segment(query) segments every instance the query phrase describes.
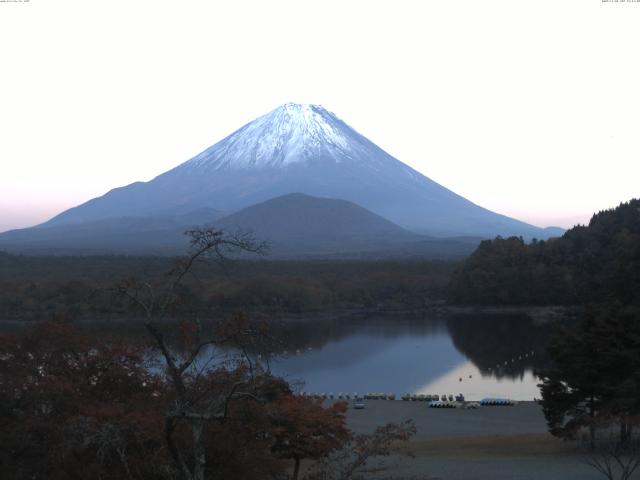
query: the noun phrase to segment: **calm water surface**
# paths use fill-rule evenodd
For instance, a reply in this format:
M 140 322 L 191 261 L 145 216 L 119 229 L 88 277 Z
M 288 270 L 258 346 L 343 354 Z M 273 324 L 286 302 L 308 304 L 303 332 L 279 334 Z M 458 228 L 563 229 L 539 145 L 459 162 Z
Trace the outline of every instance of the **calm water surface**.
M 536 324 L 527 317 L 509 316 L 468 316 L 453 318 L 431 318 L 426 315 L 412 318 L 341 318 L 320 320 L 306 318 L 272 322 L 271 334 L 276 340 L 277 347 L 270 345 L 267 351 L 276 353 L 259 357 L 276 373 L 290 381 L 297 390 L 316 393 L 356 392 L 362 394 L 369 392 L 395 393 L 398 397 L 404 393 L 445 394 L 464 394 L 467 399 L 474 400 L 495 396 L 529 401 L 540 395 L 534 371 L 545 366 L 544 349 L 553 326 Z M 129 336 L 147 336 L 140 322 L 110 322 L 99 324 L 93 323 L 83 326 L 94 333 L 112 333 Z M 203 359 L 211 366 L 211 352 L 204 352 Z M 3 328 L 18 328 L 10 322 L 0 322 Z M 255 351 L 250 354 L 257 358 L 259 354 Z
M 362 395 L 366 392 L 444 394 L 464 394 L 469 400 L 493 396 L 506 397 L 518 400 L 530 400 L 540 396 L 534 369 L 544 365 L 544 345 L 550 329 L 536 326 L 527 317 L 466 317 L 441 320 L 423 318 L 405 319 L 368 319 L 310 323 L 282 327 L 283 348 L 278 355 L 268 360 L 272 371 L 283 376 L 303 391 L 321 393 L 356 392 Z

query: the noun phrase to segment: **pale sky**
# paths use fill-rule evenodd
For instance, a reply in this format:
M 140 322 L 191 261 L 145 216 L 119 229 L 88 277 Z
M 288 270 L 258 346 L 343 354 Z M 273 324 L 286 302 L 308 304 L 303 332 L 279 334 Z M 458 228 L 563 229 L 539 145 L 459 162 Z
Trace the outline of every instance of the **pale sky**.
M 149 180 L 195 155 L 249 121 L 288 101 L 322 104 L 386 151 L 444 186 L 489 209 L 542 226 L 586 223 L 593 212 L 640 195 L 640 3 L 595 0 L 317 1 L 165 1 L 9 0 L 0 3 L 0 230 L 32 225 L 120 185 Z

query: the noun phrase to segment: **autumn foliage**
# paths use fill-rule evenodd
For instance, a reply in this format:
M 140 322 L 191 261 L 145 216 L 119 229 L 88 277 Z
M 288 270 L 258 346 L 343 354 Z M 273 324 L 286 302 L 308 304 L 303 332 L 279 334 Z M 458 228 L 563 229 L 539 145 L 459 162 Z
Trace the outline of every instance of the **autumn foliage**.
M 166 443 L 165 425 L 167 412 L 176 400 L 172 385 L 160 369 L 149 362 L 149 349 L 117 338 L 94 338 L 81 334 L 73 325 L 63 322 L 47 322 L 20 332 L 0 335 L 0 467 L 8 479 L 140 479 L 180 477 Z M 191 398 L 205 401 L 238 385 L 249 388 L 255 395 L 239 398 L 230 403 L 225 417 L 207 422 L 203 434 L 207 460 L 205 478 L 256 479 L 289 475 L 303 459 L 319 459 L 339 448 L 352 437 L 345 424 L 345 405 L 339 402 L 327 408 L 319 401 L 293 396 L 287 383 L 264 372 L 250 371 L 246 366 L 236 365 L 231 368 L 218 368 L 185 378 Z M 176 419 L 174 437 L 177 449 L 188 451 L 192 444 L 189 419 Z
M 356 451 L 369 437 L 353 437 L 345 423 L 346 404 L 337 403 L 327 407 L 319 401 L 294 396 L 287 382 L 275 376 L 247 351 L 264 348 L 265 326 L 250 322 L 243 314 L 234 315 L 210 328 L 203 326 L 197 315 L 187 314 L 183 308 L 195 302 L 183 285 L 195 266 L 208 257 L 219 263 L 231 252 L 260 253 L 264 246 L 240 232 L 231 236 L 210 226 L 188 232 L 191 248 L 189 254 L 178 261 L 164 279 L 155 282 L 126 277 L 109 292 L 132 313 L 142 318 L 148 344 L 134 344 L 130 339 L 88 336 L 66 321 L 51 321 L 14 333 L 0 335 L 0 471 L 12 480 L 66 479 L 136 480 L 157 479 L 202 480 L 219 478 L 241 480 L 298 477 L 302 460 L 318 462 L 340 451 L 353 456 L 344 446 L 353 446 L 356 458 L 367 458 Z M 396 432 L 382 433 L 382 444 L 392 441 Z M 228 350 L 240 352 L 237 358 L 220 358 Z M 387 456 L 383 448 L 365 451 Z M 380 444 L 374 433 L 372 446 Z
M 69 324 L 62 322 L 49 322 L 17 334 L 5 334 L 0 337 L 0 467 L 7 478 L 141 478 L 158 474 L 163 463 L 154 460 L 165 455 L 157 419 L 162 405 L 162 384 L 146 367 L 143 349 L 114 339 L 102 338 L 99 344 L 90 341 Z
M 274 440 L 272 451 L 280 457 L 294 460 L 293 480 L 298 478 L 301 459 L 320 459 L 339 449 L 351 436 L 345 425 L 344 414 L 348 405 L 343 402 L 337 402 L 327 409 L 322 405 L 322 401 L 301 397 L 287 396 L 274 403 L 268 411 L 273 425 L 271 435 Z

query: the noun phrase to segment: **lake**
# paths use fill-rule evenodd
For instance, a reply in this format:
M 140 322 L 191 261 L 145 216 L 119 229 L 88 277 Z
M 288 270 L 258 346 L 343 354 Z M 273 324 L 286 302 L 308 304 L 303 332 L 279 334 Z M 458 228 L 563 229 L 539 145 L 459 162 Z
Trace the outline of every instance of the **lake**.
M 298 321 L 280 324 L 277 333 L 282 343 L 277 355 L 267 359 L 271 370 L 295 384 L 298 390 L 316 393 L 356 392 L 362 394 L 369 392 L 395 393 L 398 397 L 404 393 L 443 394 L 463 394 L 467 399 L 476 400 L 486 397 L 506 397 L 518 400 L 531 400 L 540 396 L 534 369 L 544 366 L 544 348 L 552 327 L 535 325 L 528 317 L 509 316 L 489 317 L 464 317 L 455 318 L 378 318 L 342 319 L 331 321 Z
M 545 345 L 553 326 L 546 324 L 539 325 L 526 316 L 479 316 L 437 317 L 425 314 L 408 317 L 344 316 L 330 319 L 300 318 L 271 321 L 269 348 L 256 348 L 250 354 L 288 381 L 299 391 L 318 393 L 357 393 L 362 395 L 368 392 L 395 393 L 398 398 L 405 393 L 449 395 L 462 393 L 468 400 L 479 400 L 485 397 L 506 397 L 516 400 L 531 400 L 540 396 L 534 371 L 545 366 Z M 140 321 L 83 322 L 83 329 L 96 334 L 110 333 L 127 336 L 147 337 Z M 17 328 L 21 322 L 1 322 L 3 328 Z M 202 353 L 205 361 L 213 352 L 209 350 Z

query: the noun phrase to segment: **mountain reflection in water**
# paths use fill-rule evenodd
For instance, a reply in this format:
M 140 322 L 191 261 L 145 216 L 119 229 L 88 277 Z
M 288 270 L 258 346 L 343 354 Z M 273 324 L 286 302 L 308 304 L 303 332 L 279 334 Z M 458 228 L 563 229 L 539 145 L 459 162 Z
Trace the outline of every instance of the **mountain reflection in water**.
M 270 361 L 271 369 L 293 382 L 305 382 L 301 390 L 313 392 L 357 392 L 361 394 L 368 392 L 451 394 L 463 393 L 468 399 L 478 399 L 488 396 L 504 396 L 521 400 L 530 400 L 539 395 L 538 380 L 533 374 L 533 370 L 544 365 L 544 344 L 552 327 L 537 326 L 527 317 L 503 316 L 466 316 L 446 319 L 381 319 L 377 318 L 315 322 L 297 322 L 279 327 L 278 337 L 282 339 L 283 351 Z
M 443 394 L 463 394 L 469 399 L 478 399 L 489 396 L 509 397 L 518 400 L 530 400 L 540 395 L 533 371 L 545 366 L 544 349 L 553 325 L 537 325 L 527 316 L 485 316 L 433 317 L 428 315 L 407 317 L 342 317 L 330 319 L 304 318 L 269 321 L 270 339 L 249 349 L 249 354 L 268 364 L 273 372 L 283 376 L 304 391 L 321 393 L 356 392 L 363 394 L 367 392 Z M 131 338 L 146 339 L 147 335 L 141 322 L 121 321 L 83 323 L 83 330 L 96 335 L 109 334 Z M 213 348 L 201 353 L 205 364 L 214 365 Z M 166 333 L 177 332 L 175 325 L 164 325 Z M 10 329 L 19 327 L 5 322 L 0 325 Z M 175 348 L 180 349 L 176 341 Z

